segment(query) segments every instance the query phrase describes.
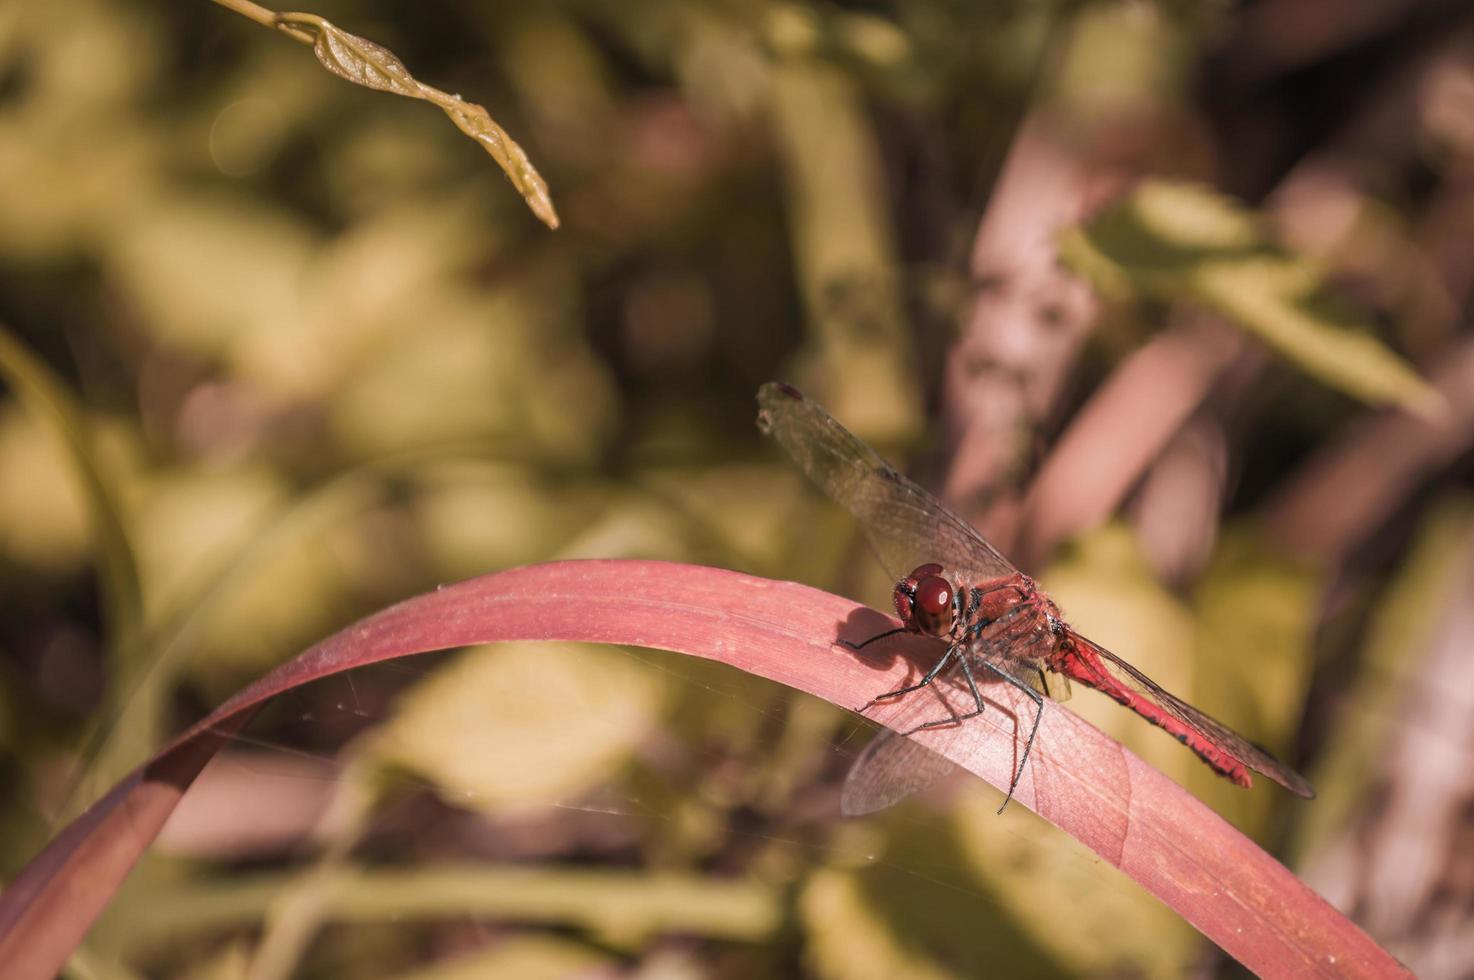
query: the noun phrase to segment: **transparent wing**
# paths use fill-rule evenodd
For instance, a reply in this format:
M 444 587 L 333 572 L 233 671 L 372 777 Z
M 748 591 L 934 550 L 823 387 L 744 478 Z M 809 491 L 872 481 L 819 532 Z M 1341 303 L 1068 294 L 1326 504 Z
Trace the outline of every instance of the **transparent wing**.
M 759 426 L 786 450 L 812 482 L 856 516 L 887 572 L 897 580 L 925 562 L 936 562 L 977 582 L 1013 574 L 1018 570 L 964 520 L 922 488 L 890 466 L 877 452 L 842 426 L 819 405 L 785 383 L 769 382 L 759 390 Z
M 1041 669 L 1036 671 L 1037 677 L 1037 683 L 1031 678 L 1031 686 L 1047 697 L 1057 702 L 1068 701 L 1072 696 L 1072 691 L 1069 679 L 1061 674 L 1050 673 Z
M 912 739 L 887 729 L 876 736 L 865 748 L 848 773 L 841 793 L 841 812 L 847 816 L 860 816 L 890 807 L 954 771 L 955 767 L 951 762 Z
M 1215 746 L 1250 768 L 1268 777 L 1299 796 L 1309 799 L 1315 796 L 1314 790 L 1303 776 L 1221 723 L 1166 691 L 1136 668 L 1101 646 L 1074 633 L 1076 641 L 1087 645 L 1098 655 L 1118 681 L 1154 702 Z

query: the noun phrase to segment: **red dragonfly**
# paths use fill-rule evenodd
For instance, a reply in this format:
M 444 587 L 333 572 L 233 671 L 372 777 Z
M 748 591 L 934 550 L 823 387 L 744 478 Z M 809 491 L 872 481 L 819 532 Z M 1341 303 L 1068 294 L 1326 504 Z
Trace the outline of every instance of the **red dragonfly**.
M 769 382 L 758 391 L 760 429 L 778 441 L 814 483 L 855 515 L 888 572 L 898 578 L 892 598 L 902 626 L 854 646 L 858 648 L 896 633 L 915 633 L 946 641 L 945 652 L 918 682 L 878 696 L 868 706 L 921 690 L 944 678 L 965 688 L 970 709 L 899 732 L 885 731 L 866 747 L 846 778 L 841 805 L 846 814 L 868 813 L 892 805 L 953 768 L 945 759 L 903 736 L 924 729 L 954 726 L 984 711 L 977 674 L 986 672 L 1026 693 L 1037 710 L 1003 806 L 1012 798 L 1037 733 L 1046 697 L 1067 698 L 1067 679 L 1095 688 L 1177 738 L 1220 775 L 1245 788 L 1251 786 L 1251 768 L 1300 796 L 1313 799 L 1313 789 L 1302 776 L 1215 720 L 1166 691 L 1127 662 L 1076 632 L 1063 620 L 1055 603 L 965 521 L 925 490 L 887 464 L 878 453 L 839 424 L 822 407 L 785 383 Z

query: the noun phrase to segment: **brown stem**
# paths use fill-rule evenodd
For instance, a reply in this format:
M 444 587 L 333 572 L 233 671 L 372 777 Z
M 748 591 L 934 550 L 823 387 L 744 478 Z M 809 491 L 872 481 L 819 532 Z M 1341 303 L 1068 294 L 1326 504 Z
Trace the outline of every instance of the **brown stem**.
M 276 12 L 248 0 L 212 0 L 216 3 L 264 26 L 278 31 L 303 43 L 312 44 L 314 39 L 310 33 L 297 28 L 286 26 L 278 21 Z

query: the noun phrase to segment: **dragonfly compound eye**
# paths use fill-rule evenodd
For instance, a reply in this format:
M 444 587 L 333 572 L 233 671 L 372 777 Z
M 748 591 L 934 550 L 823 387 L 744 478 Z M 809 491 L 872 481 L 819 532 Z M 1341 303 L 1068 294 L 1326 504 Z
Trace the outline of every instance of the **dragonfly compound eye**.
M 931 617 L 941 617 L 950 612 L 952 605 L 952 588 L 949 582 L 938 576 L 928 576 L 917 583 L 915 594 L 915 605 L 919 611 Z
M 933 636 L 945 636 L 952 627 L 954 616 L 954 595 L 951 583 L 937 575 L 929 575 L 917 580 L 912 598 L 912 628 Z

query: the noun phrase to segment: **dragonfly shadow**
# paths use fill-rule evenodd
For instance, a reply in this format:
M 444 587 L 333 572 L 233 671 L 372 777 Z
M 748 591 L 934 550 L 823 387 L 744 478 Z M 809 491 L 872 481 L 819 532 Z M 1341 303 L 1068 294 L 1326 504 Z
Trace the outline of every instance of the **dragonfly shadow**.
M 836 642 L 861 663 L 878 671 L 888 670 L 897 660 L 906 660 L 923 674 L 933 666 L 946 649 L 945 643 L 935 638 L 900 631 L 892 618 L 868 608 L 859 608 L 836 625 Z
M 933 637 L 898 631 L 894 620 L 870 609 L 859 609 L 837 625 L 837 643 L 862 664 L 877 671 L 887 671 L 898 661 L 904 661 L 910 669 L 905 677 L 891 682 L 873 693 L 879 696 L 917 684 L 934 668 L 947 649 L 946 641 Z M 968 715 L 976 714 L 976 706 L 955 661 L 925 687 L 892 700 L 867 703 L 866 708 L 888 705 L 898 708 L 905 702 L 914 707 L 905 714 L 914 716 L 914 724 L 931 727 L 932 723 L 965 722 Z M 987 696 L 987 687 L 998 678 L 988 671 L 974 668 L 973 672 L 987 709 L 1000 709 L 1009 717 L 1014 714 L 1007 705 Z M 931 706 L 924 714 L 918 707 L 923 703 Z

